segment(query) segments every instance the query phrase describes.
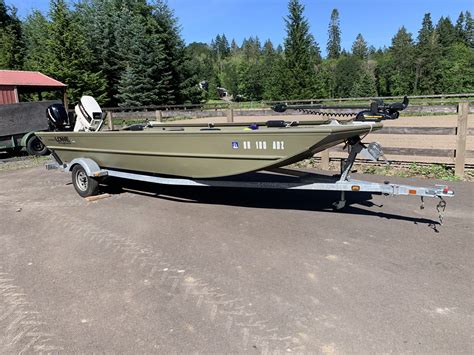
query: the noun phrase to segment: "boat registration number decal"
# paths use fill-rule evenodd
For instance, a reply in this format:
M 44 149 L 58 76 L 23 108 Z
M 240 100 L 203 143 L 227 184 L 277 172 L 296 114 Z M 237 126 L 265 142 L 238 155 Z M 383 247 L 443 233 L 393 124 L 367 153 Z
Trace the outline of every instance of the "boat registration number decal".
M 276 150 L 283 150 L 285 149 L 284 145 L 284 141 L 273 141 L 273 149 Z
M 252 149 L 252 147 L 257 150 L 267 150 L 267 147 L 273 147 L 270 149 L 277 150 L 285 150 L 285 142 L 283 141 L 272 141 L 272 144 L 267 144 L 267 141 L 257 141 L 252 144 L 252 142 L 248 141 L 243 141 L 242 143 L 242 147 L 244 150 L 248 150 Z M 232 144 L 232 148 L 235 149 L 239 149 L 239 144 L 237 141 L 233 141 Z

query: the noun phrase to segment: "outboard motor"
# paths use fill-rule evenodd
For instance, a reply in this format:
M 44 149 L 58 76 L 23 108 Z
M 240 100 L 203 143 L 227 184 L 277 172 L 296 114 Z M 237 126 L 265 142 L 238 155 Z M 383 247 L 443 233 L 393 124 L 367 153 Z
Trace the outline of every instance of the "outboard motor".
M 82 96 L 80 101 L 75 107 L 76 118 L 76 122 L 74 128 L 75 132 L 81 131 L 94 132 L 99 131 L 103 124 L 103 113 L 99 105 L 93 97 L 89 96 Z
M 54 104 L 47 107 L 46 114 L 48 119 L 49 127 L 50 131 L 67 131 L 71 130 L 71 123 L 67 112 L 63 104 Z

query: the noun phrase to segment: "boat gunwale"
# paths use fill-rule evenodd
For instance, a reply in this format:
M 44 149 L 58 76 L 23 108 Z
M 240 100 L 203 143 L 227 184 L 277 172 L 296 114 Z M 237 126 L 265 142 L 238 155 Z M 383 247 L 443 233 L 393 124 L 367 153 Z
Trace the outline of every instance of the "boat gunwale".
M 200 130 L 181 130 L 177 131 L 169 130 L 162 130 L 155 128 L 150 128 L 138 131 L 114 130 L 105 130 L 97 132 L 76 132 L 70 131 L 48 132 L 38 132 L 37 135 L 41 137 L 54 136 L 93 136 L 97 135 L 104 136 L 114 136 L 153 135 L 215 135 L 234 135 L 238 134 L 251 135 L 256 135 L 260 134 L 264 135 L 277 134 L 289 135 L 310 134 L 329 134 L 341 132 L 375 131 L 380 129 L 384 126 L 380 124 L 334 125 L 325 125 L 312 127 L 310 126 L 301 126 L 274 128 L 264 128 L 256 130 L 222 130 L 218 129 Z M 190 128 L 199 128 L 197 127 L 187 127 Z

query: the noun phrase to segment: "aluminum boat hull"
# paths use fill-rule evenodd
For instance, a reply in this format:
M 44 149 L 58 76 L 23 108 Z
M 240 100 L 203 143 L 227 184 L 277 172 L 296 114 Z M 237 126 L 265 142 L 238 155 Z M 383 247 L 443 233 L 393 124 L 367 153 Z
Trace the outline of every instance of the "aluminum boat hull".
M 197 178 L 215 178 L 235 175 L 285 166 L 310 157 L 317 153 L 340 143 L 351 137 L 366 134 L 382 127 L 382 123 L 362 122 L 355 122 L 346 124 L 306 124 L 294 127 L 273 128 L 263 127 L 257 130 L 246 130 L 239 126 L 232 126 L 209 130 L 197 127 L 189 127 L 179 130 L 163 127 L 134 131 L 66 132 L 38 132 L 36 136 L 65 163 L 80 157 L 93 159 L 102 168 L 142 172 L 163 175 Z

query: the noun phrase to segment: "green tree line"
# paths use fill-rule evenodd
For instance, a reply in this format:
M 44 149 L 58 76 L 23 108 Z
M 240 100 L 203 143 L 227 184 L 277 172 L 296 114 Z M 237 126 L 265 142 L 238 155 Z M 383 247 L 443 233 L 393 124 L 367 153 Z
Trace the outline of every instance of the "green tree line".
M 135 106 L 157 104 L 199 103 L 219 96 L 218 88 L 225 88 L 235 100 L 271 100 L 428 94 L 474 92 L 474 22 L 470 11 L 462 11 L 454 24 L 449 17 L 441 17 L 435 25 L 429 13 L 425 14 L 418 33 L 410 34 L 403 25 L 391 40 L 390 46 L 377 49 L 367 43 L 361 33 L 356 36 L 350 51 L 341 48 L 341 31 L 338 9 L 333 9 L 328 23 L 327 58 L 322 57 L 320 47 L 313 35 L 301 0 L 289 0 L 287 13 L 284 21 L 286 36 L 282 45 L 275 46 L 269 39 L 262 43 L 257 36 L 245 39 L 239 44 L 234 40 L 229 41 L 225 34 L 219 34 L 209 43 L 191 43 L 186 45 L 180 33 L 180 25 L 173 11 L 164 0 L 79 0 L 71 7 L 66 0 L 51 0 L 48 15 L 35 11 L 22 21 L 18 17 L 15 10 L 0 0 L 0 69 L 37 70 L 66 83 L 71 101 L 76 102 L 81 95 L 89 94 L 96 97 L 101 104 L 109 106 Z

